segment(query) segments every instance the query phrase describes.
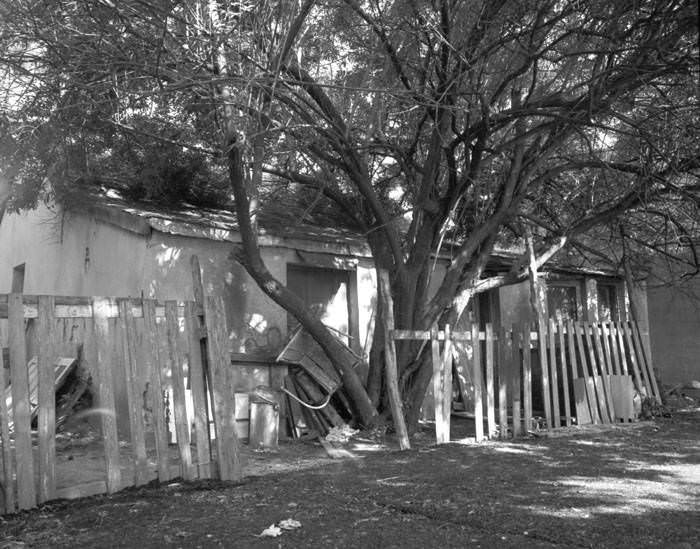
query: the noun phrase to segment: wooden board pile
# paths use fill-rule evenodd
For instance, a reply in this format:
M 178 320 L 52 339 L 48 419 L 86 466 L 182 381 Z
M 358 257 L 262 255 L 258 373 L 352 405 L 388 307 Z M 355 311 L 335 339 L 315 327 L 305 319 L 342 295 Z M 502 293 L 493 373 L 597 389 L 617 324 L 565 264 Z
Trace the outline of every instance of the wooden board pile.
M 339 375 L 318 344 L 304 330 L 298 330 L 276 359 L 290 364 L 289 373 L 285 378 L 283 389 L 286 395 L 287 419 L 292 438 L 326 436 L 333 427 L 343 427 L 351 415 L 349 402 L 342 388 Z

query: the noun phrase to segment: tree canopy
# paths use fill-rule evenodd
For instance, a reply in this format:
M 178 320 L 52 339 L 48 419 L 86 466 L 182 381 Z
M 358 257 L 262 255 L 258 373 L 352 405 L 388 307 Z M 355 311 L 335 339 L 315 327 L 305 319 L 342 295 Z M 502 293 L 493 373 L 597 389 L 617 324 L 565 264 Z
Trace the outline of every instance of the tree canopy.
M 255 239 L 256 214 L 272 192 L 295 204 L 299 214 L 337 220 L 366 236 L 378 267 L 390 271 L 396 327 L 420 329 L 459 317 L 476 293 L 527 277 L 527 254 L 507 273 L 484 277 L 486 263 L 497 245 L 518 243 L 532 233 L 538 267 L 566 252 L 572 261 L 602 261 L 618 269 L 625 251 L 648 250 L 678 258 L 696 273 L 699 193 L 697 4 L 688 0 L 581 1 L 577 0 L 325 0 L 238 2 L 154 0 L 20 0 L 0 5 L 0 61 L 2 92 L 0 160 L 13 185 L 12 206 L 29 207 L 46 192 L 57 194 L 79 182 L 118 180 L 145 195 L 225 203 L 232 193 L 244 243 L 237 257 L 267 294 L 298 318 L 342 371 L 362 422 L 370 423 L 382 401 L 382 333 L 375 334 L 369 383 L 362 387 L 328 331 L 265 269 Z M 399 354 L 400 382 L 409 420 L 415 420 L 430 376 L 429 364 L 413 348 Z M 430 292 L 435 253 L 450 254 L 449 266 Z

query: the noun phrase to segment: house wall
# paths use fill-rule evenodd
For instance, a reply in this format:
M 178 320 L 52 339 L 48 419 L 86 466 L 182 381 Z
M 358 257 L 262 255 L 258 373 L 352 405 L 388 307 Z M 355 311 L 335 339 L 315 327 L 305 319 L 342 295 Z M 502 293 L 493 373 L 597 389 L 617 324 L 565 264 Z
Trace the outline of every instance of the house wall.
M 672 385 L 700 379 L 700 278 L 694 277 L 683 284 L 648 289 L 647 299 L 649 326 L 653 363 L 663 384 Z

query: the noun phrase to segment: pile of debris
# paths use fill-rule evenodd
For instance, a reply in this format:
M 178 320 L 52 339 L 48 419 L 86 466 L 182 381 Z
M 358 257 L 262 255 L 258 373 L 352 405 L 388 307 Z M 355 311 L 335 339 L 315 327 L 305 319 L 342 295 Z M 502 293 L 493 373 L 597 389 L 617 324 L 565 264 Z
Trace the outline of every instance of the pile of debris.
M 670 387 L 665 390 L 663 396 L 664 405 L 673 410 L 689 409 L 700 407 L 700 381 L 694 380 L 686 383 L 677 384 Z
M 280 354 L 277 360 L 288 364 L 289 372 L 284 381 L 283 390 L 286 395 L 287 417 L 290 432 L 293 438 L 307 438 L 324 437 L 334 430 L 345 428 L 352 415 L 349 400 L 341 384 L 340 376 L 317 343 L 304 330 L 298 330 Z

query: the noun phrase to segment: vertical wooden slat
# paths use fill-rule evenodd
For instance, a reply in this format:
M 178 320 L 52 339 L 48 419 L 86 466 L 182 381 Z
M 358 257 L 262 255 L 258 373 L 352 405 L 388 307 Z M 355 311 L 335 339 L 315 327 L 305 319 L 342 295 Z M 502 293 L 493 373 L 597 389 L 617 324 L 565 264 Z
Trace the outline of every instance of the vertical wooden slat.
M 616 326 L 617 342 L 619 347 L 620 353 L 620 359 L 622 370 L 622 375 L 630 375 L 627 359 L 627 354 L 625 350 L 625 346 L 624 329 L 622 322 L 617 322 L 615 328 Z
M 444 408 L 442 403 L 444 396 L 442 376 L 442 363 L 440 355 L 437 325 L 434 325 L 431 331 L 431 355 L 433 374 L 432 380 L 433 386 L 433 393 L 435 420 L 436 440 L 437 445 L 450 441 L 445 435 L 446 428 L 442 411 Z
M 443 419 L 445 427 L 445 434 L 446 442 L 449 442 L 451 437 L 451 418 L 452 396 L 452 342 L 450 325 L 446 324 L 444 328 L 445 340 L 443 348 L 442 361 L 442 380 L 443 384 L 442 409 Z
M 186 406 L 186 396 L 183 363 L 183 356 L 181 351 L 179 323 L 177 313 L 178 306 L 176 301 L 166 301 L 165 306 L 166 329 L 172 373 L 173 397 L 172 405 L 174 416 L 178 450 L 181 464 L 182 475 L 185 480 L 190 480 L 194 478 L 192 472 L 192 461 L 189 436 L 189 425 Z
M 119 462 L 119 445 L 117 429 L 113 374 L 115 359 L 114 339 L 109 329 L 109 320 L 110 300 L 102 298 L 94 298 L 92 303 L 93 307 L 93 325 L 97 355 L 96 368 L 98 405 L 101 413 L 99 414 L 105 455 L 107 493 L 113 493 L 121 489 L 121 474 Z
M 643 383 L 637 361 L 631 334 L 630 324 L 627 321 L 624 325 L 624 334 L 627 345 L 629 359 L 631 366 L 636 387 L 642 396 L 646 390 Z
M 201 328 L 199 319 L 193 302 L 185 302 L 185 328 L 188 344 L 188 373 L 193 403 L 195 438 L 199 478 L 210 478 L 211 474 L 210 460 L 211 462 L 209 431 L 209 422 L 201 350 L 201 343 L 199 332 Z
M 50 296 L 40 296 L 38 300 L 38 324 L 37 328 L 38 350 L 38 416 L 37 425 L 38 429 L 39 475 L 39 493 L 38 498 L 39 504 L 55 498 L 55 467 L 56 453 L 55 420 L 56 405 L 54 384 L 55 380 L 54 361 L 56 357 L 54 351 L 55 335 L 54 298 Z
M 483 386 L 482 378 L 481 353 L 479 337 L 479 327 L 477 323 L 472 323 L 471 328 L 472 360 L 473 372 L 474 394 L 475 418 L 475 438 L 478 443 L 484 439 L 483 418 L 482 385 Z
M 614 322 L 608 322 L 609 330 L 609 341 L 612 353 L 614 368 L 614 375 L 622 375 L 622 371 L 621 366 L 618 339 L 617 335 L 618 331 L 616 326 Z
M 585 327 L 583 323 L 577 322 L 573 324 L 579 353 L 579 358 L 585 383 L 585 390 L 591 419 L 593 423 L 601 423 L 601 419 L 599 414 L 594 381 L 593 377 L 589 371 L 586 357 L 585 348 L 583 341 L 583 335 L 585 332 Z
M 15 493 L 14 470 L 13 456 L 11 448 L 9 421 L 9 413 L 5 396 L 5 389 L 7 385 L 5 374 L 5 367 L 1 341 L 0 342 L 0 387 L 2 390 L 0 393 L 0 434 L 2 442 L 2 448 L 3 470 L 2 482 L 4 497 L 4 513 L 13 513 L 15 510 Z
M 506 438 L 508 431 L 508 409 L 507 390 L 509 366 L 512 346 L 508 333 L 504 327 L 500 327 L 498 339 L 499 342 L 498 349 L 498 378 L 499 388 L 498 397 L 499 419 L 499 434 L 500 438 Z
M 604 396 L 609 417 L 611 422 L 615 420 L 614 405 L 611 392 L 610 370 L 608 368 L 608 361 L 604 354 L 602 342 L 601 343 L 602 333 L 598 324 L 592 324 L 592 334 L 601 372 L 602 383 L 604 388 Z
M 222 298 L 207 296 L 205 300 L 206 309 L 205 314 L 207 333 L 207 342 L 208 362 L 212 378 L 212 388 L 214 400 L 212 404 L 214 411 L 217 441 L 216 442 L 220 480 L 240 480 L 242 475 L 240 449 L 235 429 L 235 399 L 227 328 L 223 302 Z
M 553 427 L 561 427 L 561 418 L 559 396 L 559 388 L 556 349 L 556 339 L 554 319 L 550 319 L 548 328 L 549 350 L 549 357 L 551 381 L 552 404 L 553 422 Z
M 144 322 L 145 355 L 144 365 L 148 371 L 149 389 L 148 394 L 152 415 L 155 444 L 157 460 L 158 478 L 161 482 L 170 480 L 171 476 L 169 468 L 168 443 L 166 429 L 161 376 L 161 360 L 154 301 L 145 298 L 142 302 Z
M 599 407 L 601 421 L 604 423 L 610 423 L 612 419 L 608 406 L 603 385 L 603 381 L 602 372 L 596 358 L 596 347 L 594 344 L 594 330 L 592 326 L 588 321 L 584 321 L 583 324 L 585 337 L 590 361 L 589 363 L 596 390 L 596 400 Z
M 571 408 L 569 386 L 568 372 L 566 356 L 566 346 L 563 321 L 561 316 L 558 316 L 557 321 L 557 326 L 559 346 L 559 356 L 561 365 L 562 381 L 564 401 L 565 423 L 567 428 L 571 426 Z
M 657 399 L 658 388 L 655 390 L 655 380 L 653 374 L 648 367 L 643 347 L 639 335 L 638 326 L 636 322 L 631 322 L 630 325 L 633 342 L 639 366 L 647 391 L 648 397 Z M 661 403 L 660 396 L 657 402 Z
M 617 373 L 614 368 L 612 355 L 610 343 L 610 323 L 606 322 L 602 322 L 600 325 L 602 343 L 608 372 L 609 375 L 613 375 Z
M 635 341 L 639 349 L 640 362 L 642 362 L 647 373 L 647 377 L 650 382 L 651 395 L 655 398 L 658 404 L 662 404 L 662 400 L 653 367 L 651 355 L 651 351 L 649 347 L 650 343 L 648 337 L 643 338 L 640 330 L 638 322 L 633 322 L 633 332 Z
M 511 331 L 513 338 L 511 368 L 512 406 L 513 428 L 513 436 L 518 436 L 522 433 L 521 412 L 521 361 L 519 351 L 521 344 L 522 337 L 520 331 L 516 330 L 515 325 L 511 325 Z
M 123 368 L 126 385 L 126 389 L 134 469 L 134 482 L 136 486 L 140 486 L 148 482 L 147 457 L 145 438 L 142 389 L 140 388 L 138 371 L 139 363 L 137 356 L 137 333 L 133 311 L 130 300 L 122 300 L 118 302 L 119 315 L 118 320 L 118 326 L 121 337 L 121 350 L 122 356 L 120 362 Z
M 20 510 L 29 509 L 36 505 L 36 496 L 31 435 L 31 413 L 29 397 L 29 386 L 27 365 L 24 315 L 22 294 L 9 294 L 8 299 L 8 339 L 10 355 L 10 365 L 11 389 L 13 400 L 13 419 L 15 438 L 16 473 L 17 487 L 17 503 Z
M 538 330 L 538 334 L 539 352 L 538 352 L 541 369 L 541 374 L 542 394 L 547 428 L 551 429 L 553 424 L 552 415 L 551 398 L 551 394 L 549 378 L 549 368 L 547 352 L 547 325 L 545 319 L 540 316 L 537 326 Z
M 532 389 L 531 338 L 530 325 L 525 323 L 522 327 L 521 338 L 522 353 L 523 375 L 522 381 L 523 391 L 524 423 L 526 433 L 533 429 L 532 418 L 533 420 L 532 401 Z M 546 351 L 546 347 L 540 350 Z
M 494 380 L 494 346 L 493 327 L 491 323 L 487 323 L 485 327 L 486 366 L 486 381 L 487 403 L 487 418 L 488 438 L 492 438 L 496 432 L 495 407 Z

